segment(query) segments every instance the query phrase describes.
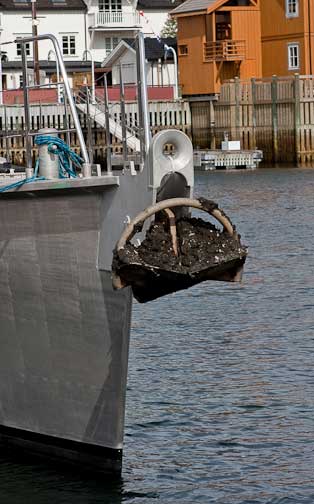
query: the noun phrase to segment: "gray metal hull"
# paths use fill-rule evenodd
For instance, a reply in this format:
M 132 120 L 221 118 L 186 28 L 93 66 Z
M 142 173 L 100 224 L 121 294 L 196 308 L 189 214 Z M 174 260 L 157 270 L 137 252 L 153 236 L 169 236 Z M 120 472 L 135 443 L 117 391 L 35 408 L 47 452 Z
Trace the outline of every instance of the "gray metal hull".
M 121 188 L 113 187 L 73 191 L 46 190 L 1 196 L 0 201 L 0 439 L 34 452 L 40 452 L 50 457 L 61 457 L 99 470 L 120 471 L 121 464 L 132 295 L 128 289 L 117 292 L 112 291 L 110 272 L 106 271 L 110 258 L 107 251 L 111 250 L 123 224 L 117 206 L 128 206 L 125 202 L 127 186 L 132 207 L 127 210 L 132 214 L 151 201 L 146 182 L 133 181 L 121 181 Z M 116 212 L 116 222 L 112 222 L 111 214 Z M 139 190 L 138 198 L 133 198 Z

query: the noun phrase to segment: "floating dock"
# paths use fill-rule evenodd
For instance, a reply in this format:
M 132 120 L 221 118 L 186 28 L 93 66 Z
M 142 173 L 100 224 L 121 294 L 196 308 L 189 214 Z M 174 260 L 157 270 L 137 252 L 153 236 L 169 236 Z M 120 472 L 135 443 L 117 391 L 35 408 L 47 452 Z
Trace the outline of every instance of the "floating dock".
M 263 158 L 263 152 L 260 150 L 194 150 L 194 166 L 196 169 L 205 170 L 225 169 L 229 170 L 234 169 L 256 169 Z

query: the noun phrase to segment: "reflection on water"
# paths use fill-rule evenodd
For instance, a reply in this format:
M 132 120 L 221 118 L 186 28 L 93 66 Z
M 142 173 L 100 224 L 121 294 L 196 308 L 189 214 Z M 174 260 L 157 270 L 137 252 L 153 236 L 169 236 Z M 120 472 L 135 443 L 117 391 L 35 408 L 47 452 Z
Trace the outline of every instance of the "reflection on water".
M 314 372 L 313 368 L 314 334 L 313 300 L 314 198 L 314 172 L 310 170 L 258 170 L 254 172 L 212 172 L 197 175 L 196 193 L 217 201 L 236 223 L 244 243 L 249 244 L 249 255 L 242 284 L 205 283 L 145 305 L 134 305 L 127 406 L 124 471 L 122 481 L 114 482 L 89 479 L 78 474 L 60 471 L 44 465 L 20 464 L 5 457 L 0 463 L 0 503 L 112 503 L 125 502 L 152 503 L 158 501 L 164 503 L 267 504 L 314 504 Z
M 96 478 L 88 477 L 68 469 L 64 470 L 51 464 L 27 461 L 25 459 L 19 462 L 15 456 L 0 456 L 0 502 L 4 504 L 43 504 L 54 503 L 62 504 L 69 503 L 84 504 L 101 503 L 120 504 L 122 500 L 123 489 L 121 480 L 112 482 L 107 480 L 105 481 L 100 477 Z

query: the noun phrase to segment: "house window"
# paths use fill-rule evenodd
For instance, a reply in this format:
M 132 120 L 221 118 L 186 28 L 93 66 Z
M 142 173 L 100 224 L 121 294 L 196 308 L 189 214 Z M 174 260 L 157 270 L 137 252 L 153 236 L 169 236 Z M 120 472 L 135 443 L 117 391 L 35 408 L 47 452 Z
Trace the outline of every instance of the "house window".
M 17 41 L 16 46 L 17 56 L 20 57 L 22 56 L 22 43 L 18 42 Z M 30 56 L 31 54 L 31 52 L 30 43 L 28 42 L 24 44 L 25 46 L 26 56 Z
M 299 15 L 299 0 L 286 0 L 286 16 L 287 18 L 298 17 Z
M 105 51 L 107 57 L 119 43 L 119 39 L 115 37 L 106 37 L 105 40 Z
M 297 70 L 301 67 L 300 66 L 299 43 L 294 43 L 292 44 L 288 44 L 288 70 Z
M 186 45 L 179 45 L 179 55 L 181 56 L 188 55 L 188 46 Z
M 122 10 L 122 1 L 120 0 L 98 0 L 99 8 L 100 11 L 121 12 Z
M 67 56 L 76 54 L 76 40 L 75 35 L 63 35 L 62 38 L 62 45 L 63 55 Z

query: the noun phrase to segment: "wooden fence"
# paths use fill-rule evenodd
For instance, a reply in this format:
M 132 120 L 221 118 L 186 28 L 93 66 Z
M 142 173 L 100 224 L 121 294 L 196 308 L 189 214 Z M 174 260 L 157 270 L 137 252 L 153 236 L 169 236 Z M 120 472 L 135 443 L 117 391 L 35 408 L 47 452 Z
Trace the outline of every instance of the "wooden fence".
M 233 80 L 223 84 L 219 97 L 216 101 L 191 104 L 193 136 L 195 145 L 202 147 L 219 147 L 225 133 L 228 133 L 230 139 L 241 140 L 242 149 L 263 149 L 265 162 L 279 163 L 296 162 L 301 164 L 314 163 L 314 76 L 296 76 L 284 78 L 275 76 L 268 79 L 252 79 L 248 81 Z
M 314 163 L 314 76 L 295 76 L 286 78 L 252 79 L 248 81 L 233 80 L 225 83 L 217 100 L 197 102 L 177 101 L 153 101 L 149 103 L 150 126 L 153 134 L 165 128 L 177 128 L 192 136 L 195 148 L 218 148 L 226 132 L 232 140 L 241 140 L 242 149 L 262 149 L 266 163 L 287 163 L 310 164 Z M 65 114 L 64 106 L 52 104 L 31 106 L 32 129 L 36 130 L 45 127 L 65 128 L 67 120 L 70 128 L 74 128 L 70 113 Z M 24 112 L 22 107 L 18 105 L 0 106 L 0 131 L 11 133 L 24 128 Z M 7 141 L 0 135 L 0 155 L 6 157 L 8 152 L 13 163 L 25 164 L 25 148 L 24 139 L 11 138 Z M 96 162 L 100 162 L 106 158 L 106 141 L 104 129 L 92 122 L 92 145 Z M 126 103 L 127 124 L 137 124 L 138 113 L 136 103 Z M 121 143 L 117 138 L 111 137 L 111 145 L 114 153 L 121 153 L 122 147 Z M 111 107 L 111 114 L 119 120 L 120 114 L 119 104 L 112 102 Z M 71 147 L 79 151 L 77 135 L 71 132 Z M 85 134 L 88 128 L 86 116 L 80 112 L 80 120 Z M 32 155 L 38 155 L 35 148 Z
M 1 133 L 0 140 L 0 156 L 7 157 L 15 164 L 21 165 L 25 163 L 25 139 L 14 137 L 5 138 L 6 133 L 11 135 L 17 132 L 21 133 L 24 127 L 24 108 L 18 105 L 0 106 L 0 129 Z M 191 117 L 189 104 L 184 101 L 174 101 L 170 102 L 160 101 L 149 102 L 150 125 L 153 134 L 163 129 L 170 128 L 179 129 L 191 136 Z M 30 105 L 31 128 L 36 131 L 44 127 L 61 129 L 74 128 L 72 117 L 69 111 L 65 112 L 64 105 L 48 104 L 44 105 Z M 95 162 L 101 162 L 106 159 L 106 138 L 105 131 L 93 120 L 91 125 L 92 135 L 92 146 Z M 137 103 L 126 103 L 126 119 L 128 124 L 137 124 L 138 112 Z M 118 154 L 122 152 L 122 145 L 119 139 L 111 136 L 110 142 L 112 147 L 112 152 Z M 79 153 L 79 145 L 76 133 L 70 132 L 70 139 L 71 147 Z M 87 137 L 88 124 L 86 114 L 79 113 L 80 121 L 84 133 Z M 112 103 L 110 109 L 111 115 L 119 120 L 120 114 L 120 106 L 116 103 Z M 37 155 L 37 149 L 33 148 L 33 154 L 34 160 Z M 64 134 L 59 135 L 64 139 Z

